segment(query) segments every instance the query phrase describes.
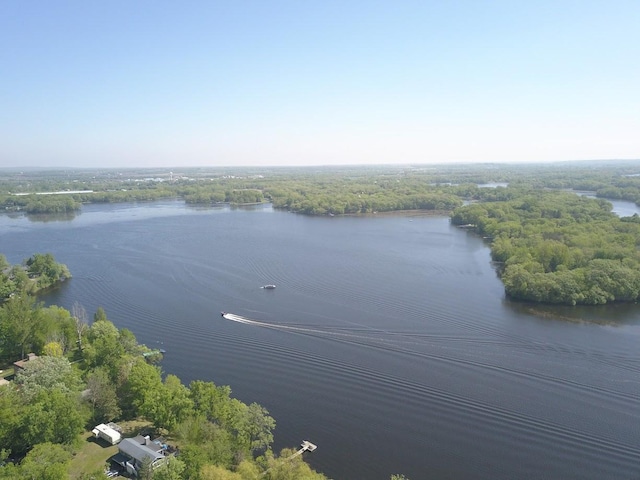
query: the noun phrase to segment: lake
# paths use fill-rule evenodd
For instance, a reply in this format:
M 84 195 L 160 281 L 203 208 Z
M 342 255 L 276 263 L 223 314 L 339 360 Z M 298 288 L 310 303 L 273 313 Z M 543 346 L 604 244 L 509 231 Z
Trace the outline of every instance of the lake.
M 37 252 L 50 252 L 73 272 L 73 279 L 43 299 L 70 309 L 76 300 L 92 315 L 102 305 L 111 321 L 134 332 L 140 342 L 166 349 L 163 371 L 177 375 L 186 383 L 197 378 L 231 386 L 237 398 L 265 406 L 276 420 L 275 448 L 295 447 L 304 439 L 319 445 L 317 450 L 304 456 L 313 467 L 336 480 L 388 480 L 392 473 L 403 473 L 411 479 L 492 479 L 536 478 L 569 479 L 640 478 L 640 310 L 638 306 L 538 308 L 508 301 L 491 261 L 488 245 L 471 233 L 451 226 L 448 218 L 423 216 L 311 217 L 272 210 L 269 205 L 242 209 L 186 207 L 181 201 L 87 206 L 74 218 L 55 222 L 0 216 L 0 251 L 14 264 Z M 221 310 L 243 317 L 246 324 L 221 318 Z M 259 287 L 275 283 L 274 291 Z

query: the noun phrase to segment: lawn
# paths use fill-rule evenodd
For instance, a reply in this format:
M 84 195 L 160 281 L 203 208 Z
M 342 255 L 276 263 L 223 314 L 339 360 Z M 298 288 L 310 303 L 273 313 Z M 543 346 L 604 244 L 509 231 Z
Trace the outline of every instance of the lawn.
M 117 453 L 118 449 L 117 445 L 110 445 L 105 441 L 101 439 L 95 439 L 93 433 L 89 431 L 82 434 L 82 444 L 72 459 L 69 470 L 69 479 L 79 479 L 83 473 L 94 472 L 98 470 L 103 470 L 107 465 L 107 460 Z M 150 426 L 150 422 L 134 421 L 119 423 L 123 430 L 123 435 L 127 437 L 135 436 L 140 431 Z
M 106 441 L 99 439 L 95 439 L 91 432 L 85 432 L 82 436 L 82 445 L 78 451 L 74 456 L 70 464 L 69 475 L 71 479 L 76 479 L 80 478 L 81 474 L 89 472 L 94 472 L 98 470 L 103 470 L 107 464 L 107 460 L 118 452 L 118 445 L 109 445 Z
M 0 368 L 0 378 L 3 378 L 11 376 L 14 374 L 14 369 L 13 365 L 9 365 L 2 368 Z

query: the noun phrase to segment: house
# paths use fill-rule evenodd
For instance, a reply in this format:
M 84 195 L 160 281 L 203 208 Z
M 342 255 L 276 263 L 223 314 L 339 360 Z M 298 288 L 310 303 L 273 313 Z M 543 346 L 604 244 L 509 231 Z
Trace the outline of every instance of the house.
M 119 453 L 111 459 L 126 470 L 128 474 L 137 476 L 143 465 L 149 464 L 153 470 L 163 464 L 168 458 L 165 454 L 165 446 L 159 441 L 152 441 L 149 436 L 138 436 L 134 438 L 128 438 L 122 439 L 118 445 Z
M 39 357 L 33 353 L 29 353 L 27 358 L 22 360 L 17 361 L 13 363 L 15 373 L 16 372 L 20 370 L 24 370 L 25 365 L 26 363 L 35 359 Z

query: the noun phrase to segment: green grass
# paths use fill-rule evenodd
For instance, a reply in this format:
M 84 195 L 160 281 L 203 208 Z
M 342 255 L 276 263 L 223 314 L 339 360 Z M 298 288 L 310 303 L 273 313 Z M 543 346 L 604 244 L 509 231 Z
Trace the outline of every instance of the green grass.
M 69 479 L 79 479 L 83 473 L 92 472 L 99 470 L 103 470 L 107 465 L 107 461 L 119 451 L 117 445 L 110 445 L 105 441 L 100 439 L 96 439 L 90 430 L 82 435 L 81 445 L 71 461 L 69 471 Z M 141 430 L 150 426 L 150 423 L 145 421 L 130 421 L 117 423 L 123 428 L 123 437 L 130 437 L 135 436 Z
M 107 460 L 118 452 L 117 445 L 111 446 L 106 442 L 95 438 L 91 432 L 85 432 L 82 436 L 82 443 L 80 448 L 73 458 L 70 465 L 69 472 L 69 478 L 74 479 L 80 478 L 83 473 L 89 472 L 93 472 L 104 469 L 107 464 Z

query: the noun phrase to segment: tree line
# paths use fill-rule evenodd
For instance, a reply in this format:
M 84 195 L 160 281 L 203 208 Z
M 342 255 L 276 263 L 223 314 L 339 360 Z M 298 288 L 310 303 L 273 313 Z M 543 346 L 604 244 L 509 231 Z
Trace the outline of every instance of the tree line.
M 148 201 L 164 198 L 179 198 L 191 204 L 245 204 L 271 202 L 274 207 L 311 215 L 359 214 L 403 210 L 421 210 L 450 211 L 468 199 L 481 200 L 508 192 L 478 186 L 493 182 L 507 183 L 512 187 L 542 189 L 589 190 L 602 197 L 630 200 L 636 202 L 640 199 L 640 179 L 636 164 L 627 162 L 611 163 L 576 162 L 550 165 L 466 165 L 298 168 L 245 168 L 189 169 L 175 174 L 166 169 L 113 171 L 107 170 L 53 171 L 24 174 L 0 175 L 0 205 L 7 211 L 20 210 L 30 213 L 67 213 L 79 210 L 83 203 L 104 203 Z M 34 195 L 46 191 L 70 191 L 65 195 Z M 13 194 L 18 191 L 32 194 L 19 196 Z

